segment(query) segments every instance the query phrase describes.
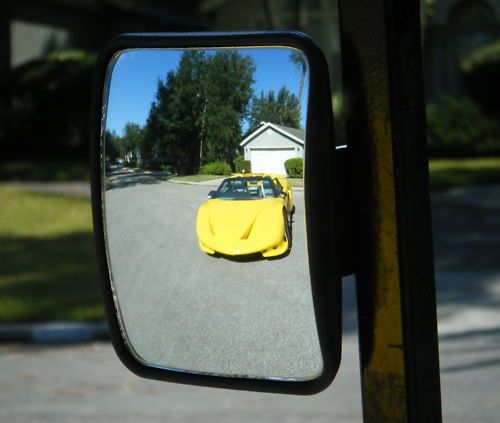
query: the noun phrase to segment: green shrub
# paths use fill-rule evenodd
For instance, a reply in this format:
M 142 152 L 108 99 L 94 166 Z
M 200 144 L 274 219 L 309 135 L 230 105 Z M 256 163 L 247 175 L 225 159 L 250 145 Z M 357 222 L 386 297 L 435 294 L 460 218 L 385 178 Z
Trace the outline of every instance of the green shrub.
M 223 161 L 214 161 L 216 162 L 211 162 L 204 165 L 200 168 L 200 173 L 202 174 L 213 175 L 229 175 L 231 172 L 231 168 L 229 164 Z
M 284 164 L 285 168 L 288 177 L 295 178 L 302 178 L 303 176 L 303 159 L 301 158 L 293 158 L 286 160 Z
M 150 162 L 146 164 L 145 164 L 142 166 L 144 169 L 154 171 L 158 171 L 162 170 L 161 166 L 163 166 L 156 162 Z
M 455 157 L 478 156 L 496 155 L 500 154 L 500 122 L 487 117 L 478 105 L 468 98 L 456 99 L 444 98 L 442 102 L 427 105 L 427 125 L 429 148 L 429 154 L 433 157 Z
M 125 162 L 125 165 L 128 167 L 135 167 L 133 168 L 137 167 L 137 160 L 135 159 L 130 159 Z
M 234 162 L 234 170 L 235 172 L 239 172 L 241 168 L 241 162 L 244 161 L 244 157 L 243 155 L 239 155 L 235 157 Z
M 500 113 L 500 104 L 499 100 L 500 94 L 499 84 L 500 78 L 500 39 L 490 44 L 476 49 L 463 60 L 461 64 L 461 69 L 467 91 L 472 99 L 476 102 L 489 114 L 497 117 Z
M 234 171 L 238 173 L 250 173 L 251 171 L 251 163 L 249 160 L 245 160 L 243 156 L 238 156 L 235 158 L 234 165 Z
M 175 166 L 168 164 L 161 164 L 159 167 L 161 168 L 159 169 L 165 172 L 170 175 L 178 173 L 176 171 L 176 170 Z
M 241 163 L 240 171 L 244 171 L 244 173 L 251 173 L 251 161 L 247 160 L 243 160 Z

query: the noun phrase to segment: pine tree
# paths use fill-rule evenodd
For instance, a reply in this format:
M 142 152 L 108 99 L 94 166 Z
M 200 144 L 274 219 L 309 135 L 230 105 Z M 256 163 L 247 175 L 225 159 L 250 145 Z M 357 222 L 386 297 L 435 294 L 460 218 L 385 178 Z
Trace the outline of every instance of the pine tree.
M 253 75 L 256 69 L 250 56 L 245 57 L 235 50 L 220 50 L 208 60 L 205 82 L 206 108 L 202 117 L 204 126 L 203 131 L 203 151 L 202 158 L 204 163 L 220 160 L 230 163 L 233 161 L 242 138 L 242 129 L 243 121 L 247 114 L 248 106 L 253 94 L 252 84 L 254 83 Z
M 133 161 L 135 162 L 138 158 L 139 147 L 141 143 L 142 135 L 142 129 L 140 125 L 136 123 L 131 122 L 127 122 L 124 127 L 119 149 L 120 149 L 120 155 L 128 161 Z
M 201 51 L 192 50 L 184 52 L 176 70 L 169 72 L 164 80 L 159 80 L 155 100 L 152 104 L 145 127 L 141 153 L 146 160 L 155 161 L 159 160 L 176 168 L 177 172 L 186 173 L 196 171 L 198 167 L 205 163 L 218 160 L 232 162 L 242 137 L 242 126 L 252 94 L 253 75 L 255 70 L 251 57 L 242 55 L 235 50 L 221 50 L 211 54 Z
M 296 128 L 300 128 L 300 110 L 298 98 L 284 86 L 279 89 L 277 96 L 272 89 L 265 94 L 262 91 L 259 98 L 254 98 L 251 106 L 249 117 L 250 122 L 249 131 L 252 131 L 256 128 L 264 121 Z

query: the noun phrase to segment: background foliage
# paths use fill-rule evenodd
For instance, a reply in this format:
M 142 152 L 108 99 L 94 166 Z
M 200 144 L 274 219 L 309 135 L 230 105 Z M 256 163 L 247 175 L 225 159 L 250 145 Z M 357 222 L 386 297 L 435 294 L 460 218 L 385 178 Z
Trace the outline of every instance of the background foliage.
M 1 89 L 9 89 L 15 99 L 12 109 L 11 128 L 12 135 L 10 143 L 4 145 L 3 156 L 14 157 L 21 152 L 25 156 L 55 159 L 56 157 L 67 158 L 79 158 L 88 156 L 89 144 L 89 121 L 91 101 L 91 85 L 95 54 L 81 50 L 57 50 L 40 59 L 32 60 L 16 68 L 7 75 L 4 75 L 0 84 L 4 85 Z
M 269 122 L 295 128 L 300 128 L 300 106 L 298 97 L 289 91 L 286 87 L 282 87 L 277 94 L 271 89 L 267 94 L 261 93 L 260 97 L 254 99 L 250 113 L 250 120 L 249 133 L 254 130 L 263 122 Z
M 231 174 L 231 168 L 229 164 L 223 161 L 217 161 L 215 162 L 207 163 L 200 168 L 200 173 L 206 175 L 227 175 Z
M 485 46 L 472 51 L 461 63 L 461 69 L 467 90 L 470 96 L 484 111 L 487 115 L 500 120 L 500 39 Z
M 459 99 L 445 98 L 439 103 L 427 105 L 427 124 L 429 148 L 430 155 L 434 157 L 461 157 L 488 156 L 500 154 L 500 122 L 496 119 L 488 117 L 478 105 L 467 97 Z

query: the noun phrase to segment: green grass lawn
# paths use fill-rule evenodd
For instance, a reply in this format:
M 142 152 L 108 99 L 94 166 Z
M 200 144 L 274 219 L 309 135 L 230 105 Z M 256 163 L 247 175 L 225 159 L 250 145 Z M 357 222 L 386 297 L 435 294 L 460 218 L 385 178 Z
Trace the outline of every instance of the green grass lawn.
M 0 162 L 0 180 L 39 181 L 78 181 L 89 180 L 89 176 L 90 172 L 88 163 L 84 161 L 69 161 L 60 160 L 56 161 L 26 161 Z
M 433 159 L 429 160 L 430 186 L 431 191 L 438 191 L 460 187 L 468 187 L 485 184 L 500 183 L 500 158 L 473 158 L 469 159 Z M 303 180 L 300 178 L 287 178 L 293 187 L 299 187 L 303 186 Z
M 437 191 L 460 187 L 468 187 L 478 185 L 496 183 L 500 183 L 500 158 L 472 158 L 470 159 L 432 159 L 429 161 L 430 181 L 430 187 L 431 191 Z M 299 187 L 303 186 L 303 180 L 300 178 L 287 178 L 293 187 Z
M 104 315 L 101 303 L 99 283 L 94 252 L 91 219 L 90 201 L 84 198 L 22 191 L 16 188 L 0 187 L 0 322 L 18 322 L 60 320 L 78 321 L 103 319 Z
M 433 159 L 429 161 L 430 181 L 430 187 L 432 191 L 436 191 L 459 187 L 468 187 L 478 185 L 496 183 L 500 183 L 500 158 L 476 158 L 474 159 Z
M 287 178 L 287 179 L 290 183 L 292 187 L 302 187 L 303 185 L 303 179 L 301 178 Z

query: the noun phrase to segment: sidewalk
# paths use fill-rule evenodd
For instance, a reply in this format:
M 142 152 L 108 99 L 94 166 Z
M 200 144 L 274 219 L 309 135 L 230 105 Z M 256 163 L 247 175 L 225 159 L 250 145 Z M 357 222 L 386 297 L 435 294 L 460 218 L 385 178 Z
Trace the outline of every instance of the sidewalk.
M 93 323 L 89 322 L 49 322 L 47 323 L 38 323 L 0 324 L 0 343 L 18 342 L 29 343 L 51 343 L 55 344 L 76 343 L 110 339 L 106 321 Z

